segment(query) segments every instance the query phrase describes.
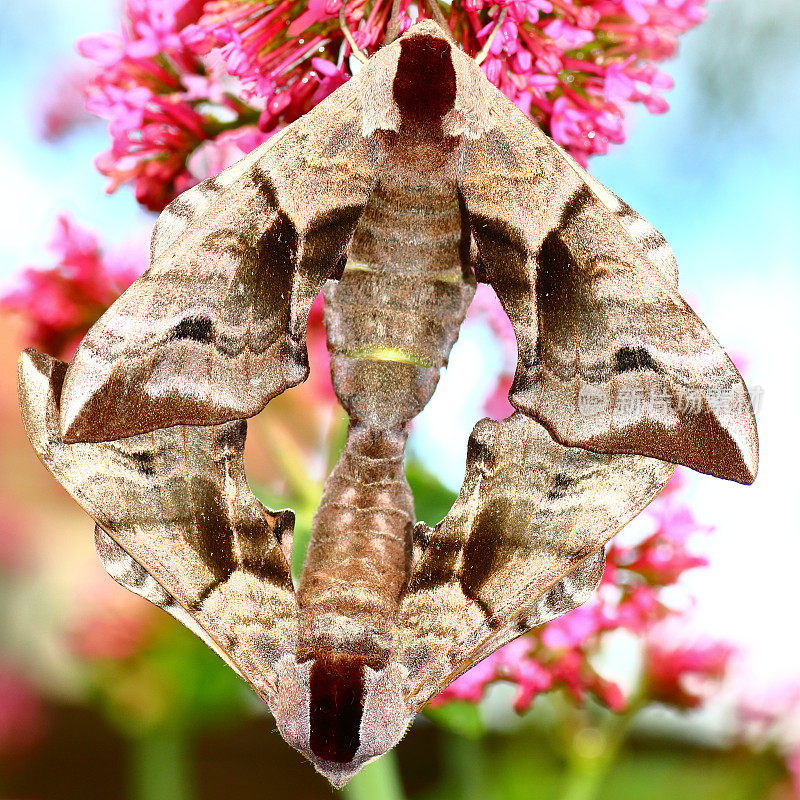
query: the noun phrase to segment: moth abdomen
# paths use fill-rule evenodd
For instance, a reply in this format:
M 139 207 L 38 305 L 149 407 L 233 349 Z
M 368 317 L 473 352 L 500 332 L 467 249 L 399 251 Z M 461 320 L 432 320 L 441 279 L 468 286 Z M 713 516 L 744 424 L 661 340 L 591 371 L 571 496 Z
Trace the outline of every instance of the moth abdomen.
M 322 649 L 338 652 L 371 654 L 392 648 L 392 619 L 408 581 L 412 554 L 413 500 L 403 469 L 403 456 L 406 434 L 403 430 L 384 431 L 356 422 L 351 425 L 343 454 L 327 481 L 320 506 L 314 518 L 312 537 L 297 593 L 300 612 L 301 647 L 311 652 Z

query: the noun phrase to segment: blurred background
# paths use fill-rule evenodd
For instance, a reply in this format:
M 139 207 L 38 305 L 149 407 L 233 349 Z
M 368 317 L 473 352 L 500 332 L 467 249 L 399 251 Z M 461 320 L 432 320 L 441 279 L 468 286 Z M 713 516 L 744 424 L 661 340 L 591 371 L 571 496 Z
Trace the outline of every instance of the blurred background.
M 627 120 L 627 140 L 589 163 L 592 172 L 666 234 L 679 260 L 682 292 L 734 358 L 756 399 L 762 464 L 754 486 L 745 487 L 682 470 L 657 502 L 623 533 L 608 558 L 613 567 L 596 602 L 463 677 L 413 728 L 394 755 L 378 761 L 345 790 L 353 797 L 642 798 L 800 798 L 800 639 L 797 621 L 797 566 L 800 555 L 794 460 L 800 441 L 795 419 L 800 383 L 795 364 L 800 328 L 800 169 L 795 138 L 800 109 L 800 7 L 795 0 L 726 0 L 708 4 L 708 18 L 681 37 L 678 55 L 662 67 L 675 79 L 666 115 L 650 115 L 638 106 Z M 229 670 L 178 624 L 110 581 L 94 555 L 91 522 L 39 465 L 20 424 L 15 391 L 15 363 L 22 346 L 47 343 L 64 358 L 84 329 L 142 268 L 155 214 L 141 208 L 127 185 L 109 196 L 92 159 L 110 145 L 105 123 L 83 110 L 82 91 L 90 66 L 74 52 L 76 38 L 118 28 L 122 10 L 110 0 L 5 0 L 0 6 L 0 105 L 7 115 L 0 136 L 4 190 L 0 199 L 0 291 L 6 297 L 0 337 L 0 797 L 67 800 L 74 797 L 176 800 L 286 796 L 328 797 L 335 793 L 279 737 L 266 711 Z M 481 292 L 432 402 L 414 425 L 408 467 L 420 518 L 433 524 L 445 514 L 462 480 L 468 433 L 482 415 L 505 416 L 502 397 L 509 373 L 508 335 L 490 292 Z M 310 323 L 311 380 L 276 399 L 250 426 L 247 474 L 267 505 L 293 507 L 298 515 L 297 563 L 325 475 L 341 444 L 345 423 L 330 393 L 319 306 Z M 65 286 L 77 266 L 92 278 L 91 288 Z M 29 265 L 52 271 L 22 276 Z

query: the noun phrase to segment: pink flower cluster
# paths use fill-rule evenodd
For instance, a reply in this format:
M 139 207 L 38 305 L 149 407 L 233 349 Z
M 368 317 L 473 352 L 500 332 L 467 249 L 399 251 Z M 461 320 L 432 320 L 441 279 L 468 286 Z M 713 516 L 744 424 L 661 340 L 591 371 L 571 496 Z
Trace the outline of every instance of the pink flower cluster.
M 97 168 L 111 179 L 109 191 L 128 181 L 134 182 L 139 203 L 159 211 L 169 200 L 207 174 L 191 167 L 195 152 L 206 151 L 200 162 L 223 167 L 265 139 L 267 133 L 298 118 L 351 77 L 351 49 L 339 25 L 340 0 L 127 0 L 122 31 L 83 38 L 77 46 L 98 67 L 86 88 L 88 110 L 109 120 L 112 148 L 97 158 Z M 640 103 L 654 113 L 668 108 L 661 94 L 673 82 L 654 65 L 675 53 L 678 35 L 704 19 L 704 0 L 520 0 L 491 3 L 480 0 L 462 0 L 442 7 L 457 43 L 472 56 L 489 44 L 489 52 L 483 66 L 486 76 L 581 162 L 625 138 L 624 117 L 631 103 Z M 345 16 L 359 47 L 370 54 L 382 45 L 390 20 L 392 0 L 355 0 L 346 4 Z M 429 14 L 426 4 L 402 0 L 401 28 L 408 28 L 413 16 Z M 233 142 L 226 134 L 244 130 L 248 135 Z M 207 158 L 209 149 L 221 148 L 223 156 Z
M 474 55 L 489 42 L 489 54 L 483 67 L 487 77 L 544 127 L 554 138 L 584 162 L 589 155 L 606 152 L 609 142 L 624 141 L 624 113 L 629 102 L 641 102 L 652 112 L 662 112 L 668 108 L 660 92 L 671 87 L 671 80 L 652 65 L 674 53 L 678 35 L 704 19 L 703 0 L 524 0 L 495 3 L 467 0 L 444 7 L 453 35 L 465 51 Z M 229 73 L 237 75 L 249 90 L 266 100 L 265 126 L 295 119 L 349 76 L 349 48 L 336 19 L 343 0 L 311 0 L 306 5 L 286 0 L 217 0 L 207 3 L 198 28 L 212 33 L 205 46 L 219 45 Z M 382 44 L 391 15 L 391 0 L 358 1 L 346 4 L 346 17 L 360 48 L 371 53 Z M 402 2 L 402 29 L 411 25 L 411 14 L 428 15 L 426 4 L 409 2 Z
M 511 643 L 457 679 L 436 700 L 437 704 L 456 699 L 478 702 L 490 682 L 505 681 L 516 684 L 515 710 L 522 712 L 539 694 L 560 687 L 580 703 L 590 693 L 609 709 L 621 711 L 628 701 L 619 685 L 603 677 L 594 664 L 606 635 L 624 629 L 638 636 L 643 643 L 643 666 L 642 685 L 636 689 L 650 699 L 683 708 L 695 707 L 705 695 L 705 689 L 722 678 L 733 650 L 726 645 L 708 641 L 686 642 L 674 633 L 682 614 L 665 601 L 664 590 L 674 585 L 686 570 L 707 564 L 704 558 L 692 553 L 690 540 L 703 530 L 676 496 L 682 480 L 678 474 L 645 513 L 650 529 L 632 544 L 613 541 L 607 550 L 607 566 L 599 588 L 589 602 Z
M 102 252 L 95 235 L 74 223 L 68 216 L 62 215 L 57 218 L 55 232 L 49 245 L 57 257 L 56 265 L 49 268 L 26 268 L 17 277 L 17 284 L 0 298 L 0 309 L 21 314 L 29 322 L 25 342 L 57 357 L 69 357 L 88 329 L 125 288 L 143 271 L 146 261 L 134 252 L 121 251 L 109 255 Z
M 67 632 L 67 644 L 70 651 L 83 661 L 119 660 L 135 656 L 149 644 L 159 625 L 167 618 L 156 611 L 152 605 L 142 602 L 136 595 L 124 590 L 104 574 L 94 572 L 82 588 L 80 601 L 83 611 L 81 617 L 70 626 Z
M 756 745 L 759 750 L 771 749 L 784 760 L 792 785 L 794 797 L 800 798 L 800 680 L 793 678 L 774 681 L 766 684 L 746 674 L 739 674 L 736 681 L 739 685 L 735 687 L 738 703 L 737 709 L 741 734 L 744 741 Z
M 228 131 L 245 128 L 256 121 L 258 113 L 240 101 L 237 83 L 223 74 L 212 75 L 210 63 L 199 58 L 189 44 L 198 44 L 186 29 L 199 17 L 203 4 L 195 0 L 128 0 L 121 32 L 86 37 L 77 42 L 80 53 L 98 66 L 86 89 L 86 109 L 108 120 L 112 146 L 96 160 L 97 169 L 111 179 L 109 192 L 128 180 L 134 182 L 137 200 L 150 210 L 159 211 L 174 197 L 208 175 L 191 173 L 189 161 L 198 148 Z M 230 160 L 236 160 L 244 154 L 240 149 Z M 264 140 L 261 136 L 252 146 Z

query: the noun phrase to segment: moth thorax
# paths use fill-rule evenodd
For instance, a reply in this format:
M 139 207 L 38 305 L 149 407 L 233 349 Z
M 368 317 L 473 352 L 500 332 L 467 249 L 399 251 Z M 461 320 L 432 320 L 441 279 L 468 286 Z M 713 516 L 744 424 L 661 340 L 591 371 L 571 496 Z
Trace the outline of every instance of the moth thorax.
M 326 652 L 322 652 L 305 660 L 288 660 L 279 667 L 278 691 L 272 706 L 278 727 L 285 739 L 309 758 L 318 770 L 336 786 L 341 786 L 366 763 L 390 749 L 404 734 L 413 716 L 412 710 L 405 698 L 406 671 L 394 661 L 377 663 L 364 657 Z
M 313 753 L 319 758 L 337 763 L 347 763 L 353 760 L 360 746 L 360 728 L 364 707 L 364 664 L 362 658 L 338 654 L 326 654 L 314 659 L 309 675 L 309 745 Z

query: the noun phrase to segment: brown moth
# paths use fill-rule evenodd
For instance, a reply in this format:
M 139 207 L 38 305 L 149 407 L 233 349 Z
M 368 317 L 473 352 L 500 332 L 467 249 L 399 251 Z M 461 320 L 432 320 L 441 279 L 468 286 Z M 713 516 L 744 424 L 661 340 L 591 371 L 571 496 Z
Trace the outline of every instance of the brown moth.
M 668 245 L 655 229 L 583 170 L 498 91 L 433 22 L 422 21 L 370 59 L 359 74 L 302 118 L 226 171 L 181 195 L 161 214 L 153 235 L 150 268 L 90 330 L 69 366 L 29 350 L 20 359 L 20 399 L 30 439 L 45 464 L 96 521 L 97 552 L 116 581 L 164 608 L 202 637 L 268 704 L 284 737 L 337 786 L 398 741 L 418 711 L 462 672 L 513 638 L 585 601 L 602 575 L 604 544 L 662 488 L 677 463 L 739 482 L 752 482 L 758 465 L 755 425 L 744 385 L 724 351 L 677 293 L 677 267 Z M 450 513 L 434 529 L 417 522 L 402 464 L 409 421 L 429 402 L 472 297 L 476 279 L 492 284 L 516 330 L 520 358 L 510 397 L 518 412 L 502 422 L 480 421 L 470 437 L 465 483 Z M 246 419 L 308 374 L 305 331 L 310 303 L 324 286 L 333 386 L 351 421 L 345 448 L 325 487 L 298 587 L 289 574 L 293 513 L 267 511 L 250 492 L 242 467 Z

